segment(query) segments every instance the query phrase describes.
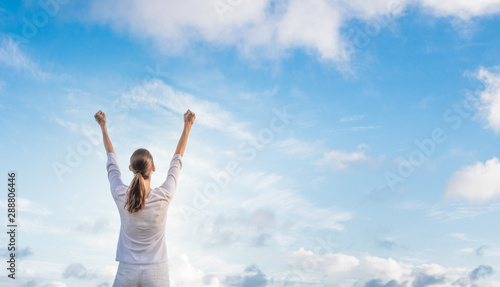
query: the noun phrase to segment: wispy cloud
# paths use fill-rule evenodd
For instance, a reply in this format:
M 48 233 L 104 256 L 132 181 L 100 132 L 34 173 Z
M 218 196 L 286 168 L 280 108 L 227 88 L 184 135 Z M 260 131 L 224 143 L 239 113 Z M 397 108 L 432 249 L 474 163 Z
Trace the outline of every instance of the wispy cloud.
M 237 120 L 232 113 L 228 112 L 218 103 L 199 98 L 187 93 L 176 90 L 162 81 L 154 78 L 144 85 L 140 85 L 133 88 L 128 92 L 124 94 L 124 98 L 130 103 L 129 107 L 133 108 L 140 103 L 142 107 L 148 105 L 153 108 L 165 111 L 171 111 L 181 115 L 189 109 L 195 112 L 198 125 L 222 131 L 229 135 L 241 140 L 246 139 L 252 139 L 254 136 L 248 130 L 248 124 Z
M 332 150 L 324 153 L 322 158 L 316 162 L 316 164 L 328 166 L 335 170 L 344 170 L 351 166 L 355 164 L 366 162 L 370 160 L 370 157 L 366 155 L 366 151 L 368 150 L 368 146 L 363 144 L 357 146 L 357 150 L 353 152 L 349 152 L 337 150 Z
M 462 233 L 450 233 L 449 236 L 457 239 L 464 240 L 468 240 L 468 238 L 466 234 Z
M 368 126 L 354 126 L 342 128 L 333 128 L 328 130 L 328 132 L 333 133 L 353 132 L 360 132 L 370 130 L 379 129 L 383 127 L 381 126 L 370 125 Z
M 66 128 L 72 131 L 76 131 L 78 127 L 78 124 L 74 122 L 67 120 L 62 119 L 57 116 L 53 114 L 50 116 L 50 120 L 56 123 L 61 126 Z
M 366 115 L 348 115 L 350 116 L 345 116 L 341 118 L 340 117 L 340 122 L 349 122 L 362 120 L 365 116 Z
M 310 156 L 321 151 L 323 145 L 324 145 L 325 141 L 317 141 L 310 143 L 300 140 L 296 138 L 291 138 L 284 140 L 280 141 L 275 144 L 277 148 L 286 154 L 293 155 L 301 157 Z
M 40 69 L 37 63 L 35 62 L 20 49 L 19 44 L 14 41 L 9 37 L 5 37 L 2 42 L 0 49 L 0 64 L 19 70 L 25 71 L 31 74 L 35 78 L 40 80 L 44 80 L 49 78 L 52 76 Z
M 500 209 L 500 203 L 496 203 L 488 205 L 479 205 L 473 206 L 461 204 L 456 204 L 448 206 L 435 206 L 428 209 L 427 215 L 432 218 L 444 222 L 466 218 L 470 218 L 497 211 Z
M 19 197 L 17 198 L 18 206 L 18 211 L 23 212 L 30 213 L 36 215 L 47 215 L 52 213 L 52 211 L 43 205 L 23 197 Z M 7 201 L 0 201 L 0 206 L 5 207 L 7 207 Z
M 326 208 L 317 206 L 298 192 L 292 190 L 275 188 L 267 188 L 258 193 L 254 197 L 243 202 L 242 207 L 249 208 L 268 207 L 279 212 L 281 214 L 288 214 L 288 219 L 296 223 L 300 228 L 309 227 L 314 227 L 320 229 L 344 230 L 342 222 L 350 220 L 353 215 L 351 212 L 344 211 L 334 207 Z

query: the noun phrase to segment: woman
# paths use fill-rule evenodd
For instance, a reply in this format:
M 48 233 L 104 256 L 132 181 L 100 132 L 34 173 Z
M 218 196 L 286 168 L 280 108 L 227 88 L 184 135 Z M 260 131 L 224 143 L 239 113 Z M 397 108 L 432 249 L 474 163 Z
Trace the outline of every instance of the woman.
M 112 195 L 120 214 L 121 223 L 116 255 L 116 260 L 120 262 L 113 286 L 170 286 L 167 259 L 167 251 L 165 241 L 165 227 L 167 210 L 176 190 L 179 174 L 182 167 L 182 159 L 191 127 L 195 119 L 195 114 L 188 110 L 184 115 L 184 128 L 171 162 L 166 178 L 162 185 L 153 189 L 150 187 L 151 177 L 155 167 L 151 153 L 147 150 L 142 148 L 135 151 L 130 158 L 129 170 L 135 174 L 129 187 L 122 182 L 120 171 L 115 153 L 107 132 L 106 117 L 102 111 L 96 112 L 95 117 L 101 128 L 103 135 L 103 140 L 107 155 L 107 169 Z

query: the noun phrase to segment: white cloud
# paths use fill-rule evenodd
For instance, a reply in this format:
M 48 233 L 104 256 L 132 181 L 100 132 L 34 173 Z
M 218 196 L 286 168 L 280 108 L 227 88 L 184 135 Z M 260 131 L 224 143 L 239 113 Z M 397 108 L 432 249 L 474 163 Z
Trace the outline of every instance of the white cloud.
M 452 233 L 448 234 L 449 236 L 457 239 L 466 240 L 468 239 L 467 235 L 462 233 Z
M 445 206 L 434 206 L 429 208 L 427 215 L 432 218 L 436 219 L 442 222 L 474 217 L 489 213 L 494 212 L 500 209 L 500 203 L 494 203 L 489 205 L 482 205 L 472 206 L 468 204 L 456 204 Z
M 499 282 L 485 281 L 492 272 L 491 266 L 480 266 L 474 269 L 462 268 L 449 268 L 436 264 L 422 264 L 418 265 L 401 262 L 391 258 L 383 258 L 370 255 L 358 258 L 354 255 L 326 253 L 321 255 L 302 249 L 289 253 L 286 257 L 288 262 L 293 268 L 301 283 L 305 285 L 315 283 L 320 283 L 329 286 L 340 286 L 344 287 L 361 286 L 463 286 L 495 286 Z
M 53 212 L 40 204 L 32 201 L 26 198 L 20 197 L 18 197 L 17 200 L 18 207 L 18 211 L 22 212 L 31 213 L 37 215 L 47 215 L 52 213 Z M 6 208 L 8 203 L 5 199 L 4 201 L 0 201 L 0 206 L 4 207 Z
M 358 146 L 357 151 L 352 152 L 348 152 L 336 150 L 334 150 L 324 153 L 323 158 L 318 161 L 317 160 L 317 164 L 329 166 L 335 170 L 343 170 L 354 164 L 362 162 L 367 162 L 370 158 L 365 153 L 368 147 L 362 144 Z
M 23 226 L 24 227 L 26 231 L 24 232 L 28 233 L 51 234 L 56 234 L 61 236 L 63 235 L 67 235 L 72 233 L 72 230 L 66 228 L 62 228 L 55 225 L 49 224 L 44 223 L 40 218 L 35 218 L 34 220 L 23 218 L 22 217 L 18 219 L 19 224 Z
M 100 279 L 110 281 L 114 279 L 117 270 L 116 266 L 96 266 L 86 267 L 81 263 L 71 263 L 65 267 L 62 274 L 64 278 L 76 278 L 81 280 L 85 280 Z
M 324 143 L 324 141 L 317 141 L 310 143 L 293 138 L 288 139 L 276 142 L 276 147 L 286 154 L 292 155 L 296 155 L 301 157 L 310 156 L 318 152 Z
M 260 208 L 268 208 L 275 211 L 278 214 L 287 214 L 286 219 L 298 226 L 302 228 L 307 228 L 314 227 L 320 229 L 344 230 L 344 228 L 341 222 L 350 220 L 352 217 L 352 213 L 345 211 L 339 210 L 333 207 L 325 208 L 317 206 L 300 194 L 292 190 L 277 188 L 268 188 L 264 189 L 258 189 L 259 193 L 253 196 L 242 203 L 242 207 L 255 209 Z
M 37 63 L 33 62 L 19 47 L 19 43 L 14 42 L 10 37 L 4 38 L 0 47 L 0 64 L 20 70 L 24 70 L 32 74 L 32 76 L 38 79 L 43 80 L 47 79 L 50 75 L 46 73 L 39 68 Z
M 204 273 L 201 269 L 194 267 L 190 261 L 189 257 L 186 255 L 181 255 L 173 258 L 168 261 L 170 261 L 169 266 L 171 266 L 169 271 L 171 283 L 172 287 L 181 287 L 185 286 L 202 287 L 216 287 L 221 286 L 219 279 L 217 277 L 208 275 Z
M 302 0 L 288 2 L 284 14 L 275 27 L 278 41 L 278 44 L 288 47 L 299 47 L 308 50 L 313 50 L 318 51 L 321 58 L 341 62 L 347 60 L 348 56 L 345 50 L 345 43 L 341 38 L 339 30 L 343 21 L 344 9 L 338 7 L 332 2 L 321 0 L 314 0 L 310 1 Z
M 60 125 L 61 126 L 66 128 L 72 131 L 76 131 L 77 127 L 78 129 L 78 124 L 75 123 L 71 121 L 62 119 L 57 116 L 53 114 L 52 116 L 51 114 L 50 120 Z
M 361 120 L 366 116 L 362 115 L 352 115 L 348 116 L 345 116 L 340 119 L 340 122 L 348 122 Z
M 231 113 L 223 109 L 218 103 L 198 98 L 190 94 L 175 90 L 161 80 L 153 79 L 143 85 L 136 86 L 124 95 L 124 103 L 130 106 L 128 108 L 134 108 L 139 102 L 141 106 L 149 104 L 152 107 L 165 111 L 165 108 L 176 113 L 183 115 L 189 109 L 196 114 L 196 124 L 222 131 L 239 139 L 250 139 L 254 136 L 248 131 L 245 123 L 236 121 Z
M 399 282 L 403 282 L 406 278 L 410 276 L 412 272 L 412 265 L 408 264 L 401 263 L 391 258 L 386 259 L 372 256 L 366 256 L 363 261 L 364 273 L 374 278 L 380 279 L 384 282 L 395 280 Z
M 495 131 L 495 132 L 500 133 L 500 72 L 496 71 L 496 69 L 491 71 L 482 67 L 481 66 L 477 74 L 477 79 L 481 81 L 484 84 L 485 88 L 484 90 L 480 92 L 479 96 L 478 115 L 482 118 L 486 120 L 487 126 Z
M 463 248 L 459 250 L 458 251 L 458 252 L 473 256 L 482 257 L 484 254 L 486 249 L 487 251 L 490 247 L 490 245 L 486 244 L 484 244 L 474 248 Z
M 432 0 L 419 0 L 424 8 L 431 10 L 432 13 L 438 16 L 446 17 L 450 16 L 459 18 L 465 20 L 467 20 L 472 17 L 498 14 L 500 11 L 500 1 L 496 0 L 477 0 L 473 1 L 467 0 L 444 0 L 440 1 Z
M 319 206 L 295 190 L 285 188 L 289 179 L 272 173 L 256 172 L 245 172 L 232 180 L 231 185 L 224 195 L 211 199 L 208 206 L 199 210 L 203 216 L 185 218 L 180 210 L 172 206 L 174 212 L 168 217 L 177 221 L 189 219 L 190 224 L 196 231 L 196 235 L 204 245 L 213 246 L 231 246 L 231 248 L 242 248 L 246 249 L 250 246 L 260 248 L 271 248 L 275 250 L 287 250 L 299 237 L 314 230 L 331 230 L 340 231 L 344 229 L 344 223 L 352 218 L 353 214 L 335 206 Z M 200 196 L 196 196 L 191 199 L 200 198 Z M 192 219 L 197 219 L 195 225 Z M 190 199 L 188 205 L 192 207 Z
M 484 163 L 478 162 L 473 165 L 462 167 L 462 169 L 454 173 L 449 180 L 444 193 L 446 197 L 453 198 L 462 198 L 472 202 L 482 203 L 500 196 L 500 182 L 498 179 L 500 172 L 500 163 L 497 157 L 492 158 Z
M 19 211 L 31 213 L 37 215 L 45 215 L 53 213 L 51 212 L 53 211 L 49 210 L 40 204 L 34 202 L 30 200 L 25 198 L 19 197 L 18 200 L 19 207 Z
M 284 51 L 295 48 L 303 48 L 317 53 L 320 58 L 336 61 L 343 61 L 347 58 L 344 48 L 344 42 L 341 38 L 339 31 L 344 19 L 345 9 L 335 6 L 332 1 L 320 0 L 307 1 L 303 0 L 277 3 L 272 8 L 269 0 L 242 1 L 222 14 L 213 3 L 219 3 L 224 1 L 149 1 L 147 5 L 137 0 L 120 1 L 114 0 L 94 2 L 93 10 L 94 20 L 110 24 L 114 28 L 121 31 L 126 30 L 139 37 L 152 38 L 162 49 L 179 51 L 191 42 L 205 41 L 218 45 L 233 45 L 239 47 L 244 53 L 265 50 L 260 56 L 273 56 Z M 115 12 L 109 14 L 110 9 Z
M 248 56 L 259 55 L 259 57 L 279 57 L 297 48 L 316 54 L 320 59 L 344 64 L 351 57 L 348 40 L 349 35 L 344 33 L 346 24 L 353 20 L 370 21 L 376 21 L 380 30 L 390 24 L 390 20 L 401 16 L 406 8 L 422 9 L 437 17 L 450 17 L 465 20 L 474 17 L 500 13 L 500 0 L 469 1 L 465 0 L 456 1 L 452 0 L 439 1 L 431 0 L 408 1 L 404 0 L 380 0 L 376 1 L 360 0 L 342 0 L 338 1 L 318 0 L 271 1 L 267 0 L 241 1 L 202 1 L 198 0 L 174 1 L 153 0 L 146 3 L 139 0 L 107 0 L 92 2 L 92 21 L 108 24 L 119 32 L 128 32 L 139 38 L 152 39 L 162 51 L 182 53 L 190 43 L 205 42 L 221 47 L 234 46 Z
M 344 254 L 335 254 L 329 253 L 322 255 L 315 254 L 311 251 L 304 250 L 304 248 L 300 248 L 300 250 L 290 253 L 287 257 L 288 264 L 302 268 L 310 268 L 316 271 L 328 274 L 332 274 L 343 273 L 350 271 L 355 267 L 359 266 L 360 262 L 356 257 Z

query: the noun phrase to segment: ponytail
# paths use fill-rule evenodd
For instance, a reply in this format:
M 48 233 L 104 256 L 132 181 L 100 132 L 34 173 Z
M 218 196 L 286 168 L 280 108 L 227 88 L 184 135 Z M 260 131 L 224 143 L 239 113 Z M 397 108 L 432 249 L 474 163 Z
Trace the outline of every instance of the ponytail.
M 125 204 L 125 207 L 129 213 L 137 212 L 143 209 L 145 205 L 145 200 L 146 188 L 144 182 L 144 178 L 140 172 L 136 172 L 134 177 L 129 187 L 127 201 Z
M 153 165 L 153 160 L 151 155 L 148 150 L 144 149 L 137 149 L 133 154 L 130 161 L 131 163 L 131 168 L 134 172 L 134 177 L 127 191 L 127 199 L 125 203 L 124 208 L 130 213 L 134 213 L 142 210 L 145 206 L 146 195 L 146 191 L 145 180 L 149 178 L 151 174 Z

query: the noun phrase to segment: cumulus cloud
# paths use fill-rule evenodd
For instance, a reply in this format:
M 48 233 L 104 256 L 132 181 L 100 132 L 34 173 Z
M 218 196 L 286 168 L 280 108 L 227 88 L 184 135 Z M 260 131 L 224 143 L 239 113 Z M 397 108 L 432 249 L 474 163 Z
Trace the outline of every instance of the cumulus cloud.
M 229 4 L 224 1 L 200 1 L 192 0 L 179 2 L 175 1 L 149 1 L 146 6 L 143 1 L 133 0 L 122 1 L 112 0 L 94 2 L 93 10 L 93 20 L 108 24 L 120 31 L 127 31 L 138 37 L 153 39 L 162 49 L 179 51 L 184 47 L 193 42 L 205 41 L 220 46 L 235 46 L 245 53 L 266 50 L 261 55 L 274 55 L 285 52 L 290 49 L 301 48 L 318 54 L 320 58 L 336 61 L 344 61 L 347 57 L 345 51 L 345 43 L 341 38 L 339 30 L 347 13 L 342 6 L 333 5 L 335 2 L 320 0 L 307 1 L 303 0 L 293 1 L 279 1 L 272 4 L 270 0 L 242 1 L 233 1 Z
M 71 277 L 81 279 L 92 279 L 96 276 L 94 274 L 87 272 L 87 269 L 80 263 L 73 263 L 68 266 L 65 269 L 63 273 L 63 277 L 65 278 L 69 278 Z
M 268 280 L 263 272 L 255 265 L 251 265 L 246 267 L 243 275 L 236 275 L 228 276 L 225 281 L 228 286 L 239 287 L 262 287 L 267 286 Z
M 482 278 L 489 276 L 493 273 L 493 268 L 490 266 L 481 265 L 470 272 L 469 277 L 471 281 L 476 281 Z
M 347 272 L 360 265 L 360 262 L 356 257 L 344 254 L 335 254 L 329 253 L 322 255 L 315 254 L 311 251 L 305 250 L 303 247 L 298 250 L 291 253 L 287 256 L 287 260 L 288 264 L 295 266 L 302 270 L 307 272 L 314 271 L 330 275 Z
M 478 101 L 478 116 L 487 122 L 487 127 L 493 129 L 496 133 L 500 133 L 500 72 L 497 67 L 489 70 L 483 67 L 480 67 L 476 75 L 477 79 L 484 85 L 484 90 L 480 91 Z
M 189 256 L 185 255 L 176 256 L 170 259 L 169 260 L 169 266 L 171 266 L 169 270 L 170 275 L 170 279 L 172 286 L 181 287 L 185 286 L 194 287 L 216 287 L 221 286 L 219 279 L 215 276 L 209 274 L 205 274 L 202 270 L 194 266 L 191 262 Z
M 448 286 L 474 286 L 493 273 L 493 267 L 482 265 L 472 270 L 461 268 L 448 268 L 435 264 L 425 264 L 417 265 L 400 262 L 391 258 L 382 258 L 374 256 L 365 256 L 360 258 L 346 254 L 325 253 L 321 255 L 302 249 L 287 254 L 287 261 L 296 273 L 302 285 L 321 283 L 330 286 L 398 287 Z M 322 278 L 319 282 L 316 278 Z
M 72 263 L 67 266 L 64 270 L 62 274 L 63 278 L 67 278 L 68 279 L 73 278 L 81 280 L 88 282 L 92 282 L 89 280 L 96 280 L 101 281 L 103 280 L 108 281 L 113 280 L 116 273 L 116 267 L 107 265 L 105 266 L 95 266 L 85 267 L 82 263 Z
M 490 246 L 488 244 L 484 244 L 486 245 L 483 245 L 475 249 L 474 250 L 474 255 L 478 256 L 479 257 L 484 255 L 484 250 L 489 248 Z
M 475 163 L 475 164 L 463 167 L 452 175 L 447 184 L 445 191 L 445 196 L 451 198 L 462 198 L 472 202 L 485 202 L 499 196 L 500 194 L 500 181 L 498 181 L 498 177 L 500 174 L 500 163 L 497 157 L 492 158 L 484 163 L 480 162 Z
M 430 10 L 434 14 L 438 16 L 449 17 L 454 17 L 459 18 L 463 20 L 467 20 L 473 17 L 498 14 L 500 11 L 500 1 L 496 0 L 480 0 L 476 1 L 460 0 L 445 0 L 441 1 L 429 0 L 420 0 L 421 5 L 425 8 Z
M 295 49 L 300 49 L 316 55 L 319 59 L 341 63 L 347 62 L 352 56 L 352 52 L 349 32 L 345 32 L 346 25 L 354 20 L 369 23 L 376 23 L 377 31 L 387 26 L 389 19 L 396 19 L 402 15 L 406 9 L 422 9 L 432 16 L 466 20 L 475 17 L 500 13 L 500 0 L 464 1 L 449 0 L 442 1 L 424 0 L 413 1 L 403 0 L 342 0 L 338 1 L 316 0 L 273 1 L 269 0 L 239 1 L 211 1 L 189 0 L 180 2 L 155 0 L 146 2 L 138 0 L 106 0 L 104 1 L 93 1 L 91 7 L 92 21 L 113 27 L 117 31 L 130 33 L 135 37 L 153 41 L 161 50 L 180 52 L 192 43 L 204 42 L 221 47 L 236 47 L 245 54 L 273 57 L 280 57 Z

